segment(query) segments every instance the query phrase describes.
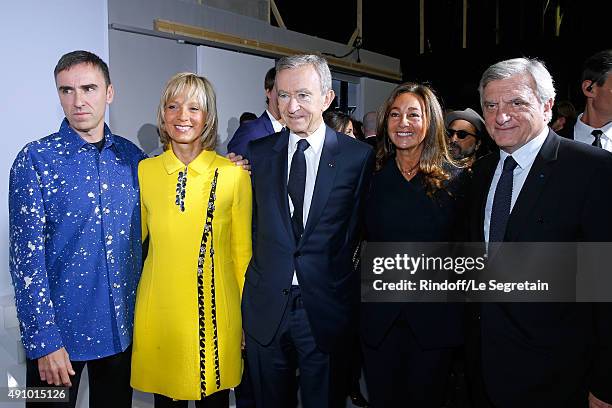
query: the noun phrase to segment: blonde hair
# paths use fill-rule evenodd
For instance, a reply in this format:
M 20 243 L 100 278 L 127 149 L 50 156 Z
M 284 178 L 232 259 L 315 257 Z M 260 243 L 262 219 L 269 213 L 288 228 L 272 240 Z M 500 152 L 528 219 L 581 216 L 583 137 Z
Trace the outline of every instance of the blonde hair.
M 216 97 L 211 83 L 205 78 L 189 72 L 182 72 L 174 75 L 167 83 L 162 93 L 157 112 L 157 125 L 161 142 L 164 150 L 168 150 L 171 139 L 165 129 L 165 108 L 167 103 L 179 96 L 184 96 L 185 100 L 195 100 L 205 115 L 205 124 L 200 138 L 203 150 L 214 150 L 217 142 L 218 117 L 216 107 Z

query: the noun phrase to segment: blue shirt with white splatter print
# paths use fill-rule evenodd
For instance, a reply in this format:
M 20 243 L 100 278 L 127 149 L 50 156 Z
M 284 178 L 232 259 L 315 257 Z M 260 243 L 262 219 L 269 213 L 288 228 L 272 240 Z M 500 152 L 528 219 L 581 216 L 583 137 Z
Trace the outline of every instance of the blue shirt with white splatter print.
M 59 132 L 24 146 L 14 162 L 10 174 L 9 201 L 9 231 L 10 245 L 9 268 L 12 276 L 23 344 L 29 359 L 39 358 L 65 346 L 72 361 L 90 360 L 119 353 L 131 345 L 135 295 L 142 264 L 140 209 L 137 170 L 139 161 L 146 157 L 140 149 L 126 139 L 112 134 L 106 124 L 104 130 L 105 143 L 102 151 L 84 140 L 63 120 Z

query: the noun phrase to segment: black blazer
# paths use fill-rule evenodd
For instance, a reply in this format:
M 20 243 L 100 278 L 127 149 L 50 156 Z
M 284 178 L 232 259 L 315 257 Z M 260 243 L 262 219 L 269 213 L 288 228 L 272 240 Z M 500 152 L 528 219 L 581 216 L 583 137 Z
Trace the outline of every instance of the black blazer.
M 612 402 L 612 303 L 591 304 L 545 303 L 482 303 L 480 311 L 482 366 L 485 388 L 496 407 L 585 407 L 588 390 L 603 401 Z M 560 137 L 550 130 L 546 140 L 536 158 L 511 213 L 504 241 L 509 242 L 612 242 L 612 154 L 600 149 Z M 486 199 L 499 156 L 498 152 L 484 157 L 474 164 L 467 221 L 468 239 L 472 241 L 484 241 L 483 223 Z M 611 273 L 608 265 L 602 268 L 602 273 Z
M 410 182 L 406 181 L 397 167 L 395 160 L 391 158 L 384 164 L 382 169 L 373 175 L 370 191 L 365 204 L 365 239 L 374 242 L 445 242 L 452 241 L 456 219 L 464 215 L 458 213 L 458 197 L 465 195 L 464 186 L 465 175 L 449 166 L 448 170 L 453 176 L 442 189 L 435 191 L 431 197 L 427 194 L 426 185 L 422 173 L 418 173 Z M 365 302 L 361 304 L 360 327 L 361 338 L 369 347 L 378 348 L 394 323 L 399 318 L 403 319 L 409 326 L 413 335 L 420 346 L 425 349 L 448 348 L 463 344 L 463 304 L 407 302 L 403 303 Z
M 253 257 L 247 270 L 242 305 L 244 330 L 260 344 L 267 345 L 272 341 L 286 307 L 294 270 L 297 274 L 303 301 L 315 340 L 321 350 L 330 351 L 342 344 L 351 328 L 356 326 L 356 312 L 359 301 L 359 278 L 352 268 L 352 252 L 356 243 L 357 224 L 363 196 L 373 165 L 373 151 L 368 145 L 327 127 L 308 219 L 301 240 L 296 243 L 292 232 L 287 193 L 287 169 L 289 132 L 285 131 L 250 142 L 248 155 L 252 166 L 253 205 Z

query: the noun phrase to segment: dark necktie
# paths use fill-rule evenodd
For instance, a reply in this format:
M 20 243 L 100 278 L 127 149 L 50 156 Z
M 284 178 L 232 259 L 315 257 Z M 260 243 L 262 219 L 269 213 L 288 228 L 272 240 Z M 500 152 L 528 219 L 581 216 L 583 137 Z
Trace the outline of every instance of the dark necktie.
M 599 129 L 596 129 L 592 131 L 591 134 L 595 138 L 592 144 L 592 146 L 602 148 L 601 140 L 601 136 L 603 133 L 603 131 Z
M 490 221 L 489 236 L 489 242 L 503 242 L 510 213 L 513 187 L 513 171 L 516 167 L 517 163 L 512 156 L 508 156 L 504 161 L 502 173 L 495 191 Z
M 297 144 L 297 148 L 293 155 L 291 163 L 290 172 L 287 189 L 294 208 L 292 218 L 292 226 L 296 242 L 300 239 L 304 229 L 303 220 L 303 212 L 304 196 L 306 177 L 306 163 L 304 151 L 311 145 L 304 139 L 300 139 Z

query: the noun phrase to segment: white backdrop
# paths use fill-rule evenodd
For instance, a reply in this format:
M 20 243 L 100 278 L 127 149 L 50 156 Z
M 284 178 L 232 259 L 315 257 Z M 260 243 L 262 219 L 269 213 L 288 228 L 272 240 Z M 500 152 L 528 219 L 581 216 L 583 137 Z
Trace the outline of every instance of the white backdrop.
M 216 93 L 219 124 L 219 144 L 217 151 L 222 154 L 226 154 L 226 146 L 238 126 L 238 120 L 243 111 L 254 112 L 258 117 L 266 108 L 265 101 L 264 80 L 266 72 L 275 65 L 274 59 L 250 55 L 203 46 L 199 46 L 197 50 L 197 72 L 211 81 Z
M 53 70 L 60 56 L 67 52 L 79 49 L 92 51 L 108 62 L 107 17 L 107 0 L 69 0 L 53 1 L 21 0 L 17 1 L 4 1 L 0 3 L 0 14 L 3 18 L 0 27 L 0 53 L 2 60 L 0 67 L 0 77 L 2 81 L 2 91 L 0 95 L 0 122 L 3 126 L 0 140 L 0 233 L 4 245 L 0 245 L 0 297 L 12 293 L 8 268 L 8 209 L 7 198 L 9 169 L 17 153 L 26 143 L 43 137 L 58 130 L 63 114 L 55 88 Z

